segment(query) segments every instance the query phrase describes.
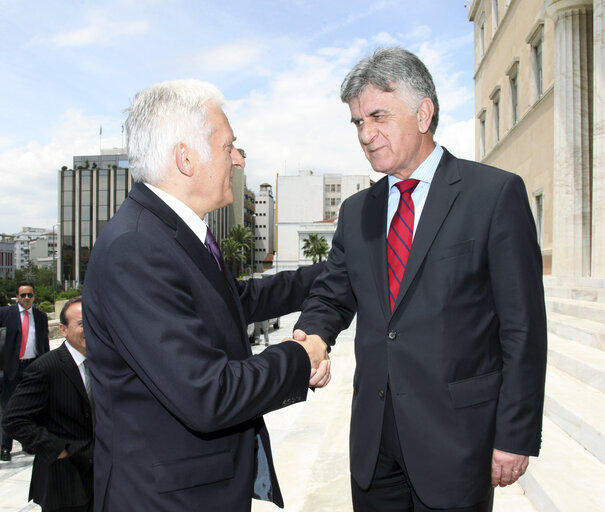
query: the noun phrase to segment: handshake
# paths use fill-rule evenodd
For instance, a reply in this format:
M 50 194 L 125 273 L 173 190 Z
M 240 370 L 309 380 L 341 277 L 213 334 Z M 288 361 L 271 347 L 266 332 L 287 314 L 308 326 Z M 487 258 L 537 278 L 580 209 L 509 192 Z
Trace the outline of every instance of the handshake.
M 308 335 L 303 331 L 298 329 L 294 331 L 292 338 L 285 338 L 281 341 L 294 341 L 302 345 L 309 357 L 311 365 L 311 371 L 309 383 L 309 387 L 314 388 L 320 388 L 326 386 L 329 382 L 331 378 L 330 367 L 330 361 L 327 349 L 327 344 L 317 335 Z

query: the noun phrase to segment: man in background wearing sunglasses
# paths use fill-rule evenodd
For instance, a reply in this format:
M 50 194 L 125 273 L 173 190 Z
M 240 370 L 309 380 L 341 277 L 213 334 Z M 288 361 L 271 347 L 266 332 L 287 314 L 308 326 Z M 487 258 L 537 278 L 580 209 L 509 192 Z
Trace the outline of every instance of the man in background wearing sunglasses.
M 49 351 L 49 343 L 48 320 L 47 315 L 33 306 L 35 298 L 35 291 L 33 283 L 25 280 L 17 284 L 17 304 L 0 308 L 0 327 L 6 327 L 6 336 L 3 354 L 4 366 L 2 401 L 3 410 L 15 389 L 21 380 L 24 372 L 28 365 L 41 355 Z M 0 461 L 10 461 L 13 439 L 3 431 L 2 435 Z

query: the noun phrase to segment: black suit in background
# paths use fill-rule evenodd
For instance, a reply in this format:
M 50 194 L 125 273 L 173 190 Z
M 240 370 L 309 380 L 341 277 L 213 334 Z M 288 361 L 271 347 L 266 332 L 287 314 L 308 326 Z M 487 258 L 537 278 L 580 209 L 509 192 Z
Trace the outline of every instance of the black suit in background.
M 92 509 L 93 477 L 93 453 L 94 439 L 91 406 L 78 367 L 65 344 L 42 356 L 30 364 L 8 404 L 4 415 L 3 426 L 10 435 L 28 447 L 35 455 L 30 486 L 29 499 L 39 504 L 45 512 L 74 507 L 84 510 Z M 58 460 L 57 458 L 64 448 L 68 451 L 68 457 Z
M 426 507 L 444 509 L 469 507 L 489 499 L 492 449 L 518 454 L 537 455 L 540 447 L 546 359 L 546 322 L 543 293 L 541 256 L 524 184 L 518 176 L 480 164 L 458 159 L 445 150 L 434 176 L 415 235 L 393 314 L 389 306 L 386 241 L 388 181 L 387 177 L 343 202 L 326 270 L 317 278 L 296 327 L 332 343 L 357 313 L 350 449 L 351 474 L 356 484 L 366 490 L 371 483 L 379 452 L 386 399 L 391 399 L 396 432 L 411 485 Z
M 19 353 L 21 345 L 21 316 L 18 304 L 0 308 L 0 327 L 6 327 L 6 336 L 3 356 L 4 362 L 4 377 L 2 395 L 2 405 L 4 409 L 15 389 L 21 380 L 26 365 L 20 364 L 19 359 Z M 35 326 L 35 345 L 37 357 L 50 351 L 49 343 L 48 318 L 45 313 L 32 306 L 32 310 Z M 2 449 L 12 450 L 12 438 L 3 431 Z
M 273 345 L 253 358 L 245 326 L 258 319 L 272 318 L 299 309 L 322 263 L 293 272 L 281 272 L 269 278 L 235 282 L 228 271 L 223 276 L 212 255 L 181 218 L 144 184 L 137 184 L 96 241 L 87 270 L 83 303 L 87 350 L 90 361 L 96 417 L 95 472 L 95 511 L 102 512 L 135 510 L 159 512 L 192 511 L 240 512 L 250 510 L 252 496 L 284 505 L 272 462 L 268 432 L 261 415 L 307 398 L 310 364 L 304 347 L 293 341 Z

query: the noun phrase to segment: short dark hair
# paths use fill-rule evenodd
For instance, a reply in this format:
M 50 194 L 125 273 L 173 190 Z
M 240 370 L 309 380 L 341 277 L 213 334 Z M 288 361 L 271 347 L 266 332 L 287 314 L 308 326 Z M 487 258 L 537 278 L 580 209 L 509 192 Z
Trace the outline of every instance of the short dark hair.
M 25 286 L 33 287 L 32 288 L 35 294 L 35 287 L 33 283 L 33 282 L 25 280 L 24 281 L 20 281 L 17 285 L 16 290 L 16 296 L 18 296 L 20 287 Z
M 70 299 L 65 303 L 60 313 L 60 324 L 67 326 L 68 322 L 66 317 L 66 313 L 70 306 L 74 304 L 75 303 L 80 303 L 82 302 L 82 298 L 81 296 L 77 296 Z

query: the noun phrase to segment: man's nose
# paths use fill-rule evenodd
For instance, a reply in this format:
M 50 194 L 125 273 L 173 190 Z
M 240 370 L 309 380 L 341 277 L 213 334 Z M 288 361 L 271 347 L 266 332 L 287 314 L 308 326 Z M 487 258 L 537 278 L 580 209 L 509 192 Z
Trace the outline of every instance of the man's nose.
M 376 135 L 377 130 L 368 123 L 363 123 L 359 128 L 358 136 L 361 143 L 367 145 L 371 143 L 374 139 Z
M 243 169 L 245 168 L 245 160 L 244 158 L 239 151 L 235 148 L 234 147 L 231 153 L 232 163 L 233 167 L 237 167 Z

